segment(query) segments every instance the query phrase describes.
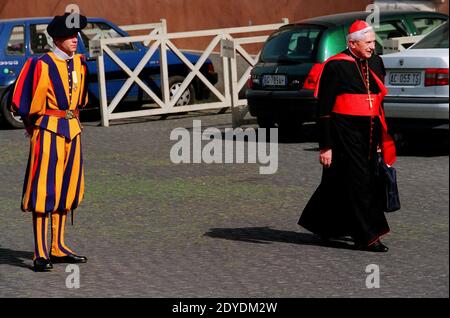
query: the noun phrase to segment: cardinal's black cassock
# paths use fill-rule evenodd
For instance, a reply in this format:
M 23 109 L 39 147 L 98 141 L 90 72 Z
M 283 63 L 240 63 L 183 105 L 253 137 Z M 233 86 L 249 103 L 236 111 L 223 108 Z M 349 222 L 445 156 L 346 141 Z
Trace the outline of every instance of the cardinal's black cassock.
M 332 165 L 328 168 L 323 168 L 321 183 L 305 207 L 298 223 L 309 231 L 325 237 L 351 236 L 357 244 L 368 246 L 390 231 L 382 206 L 381 196 L 377 186 L 378 179 L 375 174 L 377 154 L 377 148 L 381 149 L 386 163 L 391 164 L 395 161 L 395 146 L 387 131 L 382 103 L 386 90 L 383 84 L 385 69 L 381 58 L 374 54 L 366 61 L 354 56 L 348 49 L 328 59 L 323 65 L 316 90 L 319 114 L 318 122 L 320 150 L 332 148 Z

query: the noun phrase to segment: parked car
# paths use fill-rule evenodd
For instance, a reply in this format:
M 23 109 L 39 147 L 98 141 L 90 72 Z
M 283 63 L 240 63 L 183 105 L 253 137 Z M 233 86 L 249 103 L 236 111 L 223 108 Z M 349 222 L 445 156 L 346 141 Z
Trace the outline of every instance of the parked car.
M 386 116 L 392 127 L 404 129 L 432 128 L 449 129 L 449 20 L 437 28 L 407 50 L 382 56 L 387 73 L 385 80 L 389 92 L 384 101 Z
M 302 122 L 316 120 L 316 100 L 313 96 L 314 83 L 309 83 L 306 79 L 313 66 L 324 61 L 329 57 L 342 51 L 346 48 L 346 34 L 351 23 L 357 19 L 365 20 L 370 13 L 366 12 L 350 12 L 313 18 L 283 26 L 269 37 L 264 45 L 258 62 L 251 71 L 246 94 L 250 114 L 256 117 L 259 125 L 263 127 L 270 127 L 274 126 L 291 128 Z M 376 50 L 378 54 L 382 54 L 382 44 L 383 40 L 400 36 L 410 36 L 424 34 L 447 20 L 448 16 L 437 12 L 402 11 L 380 12 L 379 27 L 375 28 L 376 36 Z
M 37 57 L 49 51 L 52 46 L 51 39 L 46 32 L 46 27 L 52 18 L 24 18 L 0 20 L 0 112 L 5 122 L 13 127 L 23 127 L 20 119 L 8 111 L 6 103 L 7 95 L 25 62 L 30 57 Z M 79 33 L 78 52 L 86 56 L 90 74 L 89 79 L 90 83 L 88 89 L 90 97 L 91 105 L 98 105 L 99 97 L 97 75 L 97 59 L 89 55 L 89 42 L 100 37 L 114 38 L 128 36 L 128 34 L 113 23 L 105 19 L 88 17 L 88 26 Z M 142 43 L 135 42 L 110 45 L 109 47 L 129 68 L 133 70 L 148 50 Z M 107 84 L 107 97 L 110 101 L 117 93 L 129 76 L 105 53 L 105 69 Z M 167 56 L 169 76 L 169 90 L 172 97 L 175 93 L 190 70 L 175 54 L 168 50 Z M 159 49 L 157 50 L 139 76 L 157 95 L 161 96 L 160 81 Z M 185 105 L 193 103 L 195 100 L 208 99 L 210 90 L 196 77 L 177 102 L 177 105 Z M 150 99 L 137 84 L 133 84 L 125 96 L 125 101 L 142 101 Z M 202 74 L 214 85 L 218 81 L 212 62 L 208 59 L 201 68 Z M 199 59 L 199 55 L 183 52 L 185 57 L 194 65 Z

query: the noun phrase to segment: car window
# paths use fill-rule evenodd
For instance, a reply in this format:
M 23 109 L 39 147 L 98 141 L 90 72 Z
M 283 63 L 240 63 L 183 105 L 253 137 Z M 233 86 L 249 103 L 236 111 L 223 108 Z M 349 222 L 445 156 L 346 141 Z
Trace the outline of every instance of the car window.
M 12 30 L 11 32 L 7 43 L 6 54 L 13 55 L 24 55 L 25 53 L 25 41 L 24 30 L 25 30 L 24 26 L 15 26 Z
M 383 50 L 383 41 L 387 39 L 391 39 L 391 38 L 408 36 L 407 28 L 402 21 L 398 20 L 394 20 L 392 21 L 388 21 L 380 22 L 379 26 L 375 30 L 376 35 L 375 52 L 380 55 L 384 53 Z
M 434 18 L 417 18 L 413 20 L 414 25 L 417 31 L 417 35 L 424 35 L 430 32 L 436 28 L 438 26 L 445 22 L 445 20 L 444 19 Z
M 84 44 L 87 50 L 89 49 L 89 42 L 93 40 L 99 40 L 103 38 L 109 39 L 110 38 L 119 38 L 123 36 L 120 34 L 109 25 L 105 23 L 99 22 L 93 23 L 88 23 L 86 27 L 80 32 Z M 135 49 L 132 43 L 120 43 L 118 44 L 109 44 L 108 47 L 113 51 L 127 51 Z
M 427 35 L 413 46 L 409 49 L 416 49 L 437 48 L 449 48 L 449 24 L 445 23 Z
M 261 60 L 268 62 L 279 62 L 284 60 L 287 62 L 303 62 L 314 61 L 319 40 L 322 30 L 316 27 L 309 27 L 305 26 L 305 27 L 282 30 L 272 35 L 266 42 L 261 54 Z
M 48 34 L 46 30 L 48 24 L 30 24 L 30 48 L 32 53 L 37 54 L 42 54 L 51 51 L 53 46 L 53 42 L 51 38 Z
M 377 37 L 382 41 L 388 39 L 398 37 L 408 36 L 407 28 L 406 27 L 401 20 L 395 20 L 394 21 L 390 21 L 380 22 L 380 23 L 379 27 L 375 29 Z

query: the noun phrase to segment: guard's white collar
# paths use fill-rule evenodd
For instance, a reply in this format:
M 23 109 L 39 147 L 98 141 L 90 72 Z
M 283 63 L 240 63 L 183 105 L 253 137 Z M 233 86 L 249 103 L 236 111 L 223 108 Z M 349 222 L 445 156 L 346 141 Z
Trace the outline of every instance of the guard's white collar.
M 70 56 L 56 46 L 55 46 L 53 50 L 53 52 L 57 58 L 64 60 L 73 59 L 75 53 L 71 53 L 73 54 Z

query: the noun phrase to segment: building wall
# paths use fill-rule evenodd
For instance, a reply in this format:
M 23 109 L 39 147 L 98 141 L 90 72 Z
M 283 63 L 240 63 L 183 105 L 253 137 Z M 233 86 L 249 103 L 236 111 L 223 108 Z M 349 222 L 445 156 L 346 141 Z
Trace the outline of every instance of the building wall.
M 222 28 L 263 24 L 279 23 L 285 17 L 292 21 L 322 15 L 350 11 L 363 10 L 372 0 L 234 0 L 94 0 L 58 0 L 0 0 L 0 18 L 30 17 L 43 16 L 52 16 L 63 13 L 67 5 L 74 3 L 78 5 L 82 14 L 89 16 L 103 17 L 110 20 L 119 25 L 159 22 L 162 18 L 166 19 L 169 32 Z M 174 41 L 179 48 L 191 49 L 204 49 L 211 39 L 203 38 L 194 38 L 196 39 Z M 258 49 L 254 46 L 251 51 Z
M 103 17 L 109 19 L 118 24 L 126 24 L 158 22 L 162 18 L 168 20 L 169 32 L 241 26 L 253 24 L 262 24 L 279 22 L 281 18 L 286 17 L 293 21 L 316 16 L 355 10 L 364 10 L 367 5 L 374 2 L 395 3 L 428 3 L 438 11 L 448 13 L 449 9 L 449 0 L 399 0 L 395 1 L 389 0 L 257 0 L 94 0 L 20 0 L 0 0 L 0 19 L 5 18 L 44 16 L 52 16 L 62 13 L 69 4 L 73 3 L 77 4 L 84 15 Z
M 162 18 L 168 19 L 169 32 L 241 26 L 272 23 L 279 22 L 283 17 L 287 17 L 291 21 L 316 16 L 348 11 L 362 10 L 373 1 L 367 0 L 258 0 L 127 0 L 63 0 L 59 1 L 51 0 L 0 0 L 0 18 L 28 17 L 39 16 L 51 16 L 62 13 L 68 4 L 75 3 L 80 7 L 82 14 L 107 18 L 118 24 L 150 23 L 157 22 Z
M 449 0 L 438 0 L 436 5 L 437 7 L 437 11 L 444 13 L 449 14 Z
M 449 0 L 389 0 L 374 0 L 374 3 L 378 5 L 383 9 L 388 10 L 422 10 L 435 11 L 448 14 L 449 6 Z
M 77 3 L 83 15 L 102 17 L 110 20 L 119 25 L 159 22 L 163 18 L 167 20 L 168 31 L 171 32 L 221 28 L 276 23 L 281 22 L 282 18 L 287 17 L 291 22 L 311 17 L 336 13 L 360 10 L 365 10 L 366 6 L 374 2 L 373 0 L 237 0 L 85 0 L 0 0 L 0 19 L 5 18 L 51 16 L 63 13 L 68 4 Z M 174 43 L 181 48 L 190 49 L 203 49 L 208 44 L 210 39 L 197 38 L 188 40 L 179 40 Z M 429 0 L 441 11 L 448 13 L 448 0 Z M 375 0 L 381 2 L 390 2 L 394 3 L 403 1 Z M 251 51 L 258 49 L 254 46 Z

